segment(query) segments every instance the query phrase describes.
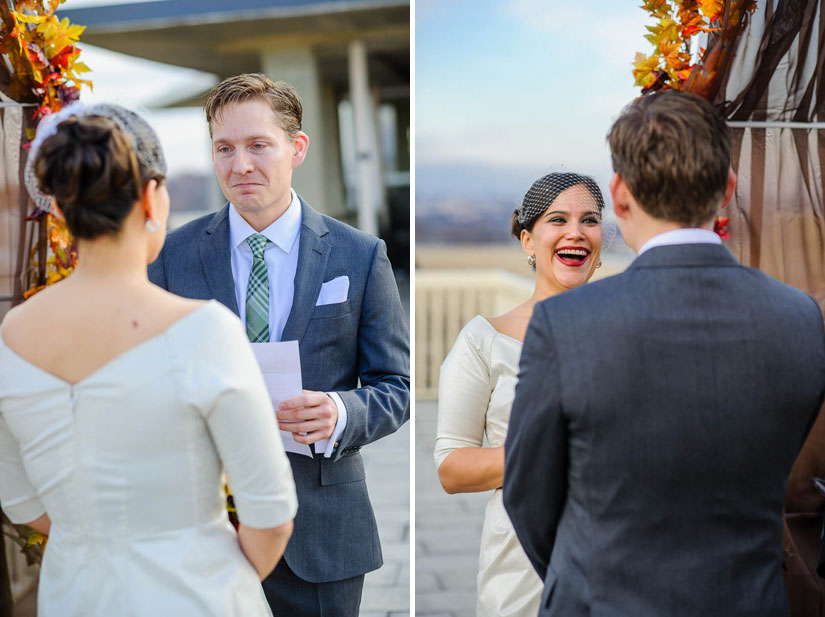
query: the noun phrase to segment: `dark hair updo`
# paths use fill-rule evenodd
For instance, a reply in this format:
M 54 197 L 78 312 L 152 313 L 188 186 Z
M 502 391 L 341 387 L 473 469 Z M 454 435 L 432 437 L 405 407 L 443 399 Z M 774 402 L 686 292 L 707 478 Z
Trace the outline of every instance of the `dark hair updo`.
M 54 197 L 65 219 L 70 232 L 76 238 L 91 239 L 104 235 L 118 233 L 124 220 L 131 211 L 147 183 L 153 179 L 163 183 L 164 174 L 142 162 L 133 146 L 134 138 L 124 131 L 114 119 L 105 115 L 83 115 L 69 117 L 58 125 L 55 133 L 44 140 L 37 152 L 34 168 L 40 190 Z M 146 123 L 135 114 L 128 112 L 151 132 L 153 144 L 138 143 L 138 147 L 150 148 L 159 151 L 156 137 Z
M 604 210 L 604 202 L 602 194 L 597 184 L 591 177 L 570 172 L 555 172 L 547 175 L 535 181 L 525 195 L 522 205 L 513 212 L 511 222 L 511 233 L 516 239 L 520 239 L 522 230 L 532 231 L 533 227 L 538 219 L 564 190 L 581 184 L 588 190 L 596 202 L 600 213 Z

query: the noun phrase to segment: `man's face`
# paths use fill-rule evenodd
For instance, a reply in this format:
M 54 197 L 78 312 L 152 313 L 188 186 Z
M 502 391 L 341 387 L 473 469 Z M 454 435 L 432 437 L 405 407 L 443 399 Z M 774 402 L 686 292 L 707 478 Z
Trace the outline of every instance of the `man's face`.
M 291 139 L 280 125 L 276 115 L 265 101 L 251 100 L 229 105 L 221 109 L 212 122 L 212 155 L 214 168 L 225 196 L 254 227 L 263 229 L 279 217 L 288 207 L 291 201 L 290 193 L 292 170 L 303 162 L 308 141 L 303 133 L 299 132 L 295 139 Z

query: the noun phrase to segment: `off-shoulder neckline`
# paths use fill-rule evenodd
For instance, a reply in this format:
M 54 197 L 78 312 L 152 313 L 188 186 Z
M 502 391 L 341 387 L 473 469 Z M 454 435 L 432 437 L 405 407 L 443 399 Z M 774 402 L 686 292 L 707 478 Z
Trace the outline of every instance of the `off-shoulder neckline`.
M 68 381 L 26 359 L 6 344 L 0 327 L 0 347 L 5 348 L 11 356 L 42 374 L 70 388 L 76 388 L 93 379 L 114 364 L 156 341 L 161 339 L 172 332 L 195 315 L 203 312 L 206 307 L 218 303 L 214 300 L 209 300 L 176 320 L 160 332 L 130 347 L 112 358 L 81 379 L 75 382 Z
M 480 314 L 476 316 L 476 319 L 481 319 L 489 328 L 493 330 L 495 334 L 507 340 L 523 345 L 523 341 L 510 336 L 505 334 L 500 331 L 485 317 Z

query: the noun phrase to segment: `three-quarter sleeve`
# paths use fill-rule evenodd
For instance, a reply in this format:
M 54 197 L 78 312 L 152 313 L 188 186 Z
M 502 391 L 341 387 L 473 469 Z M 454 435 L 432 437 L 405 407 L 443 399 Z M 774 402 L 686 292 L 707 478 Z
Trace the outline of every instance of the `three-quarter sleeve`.
M 14 524 L 28 523 L 38 518 L 45 513 L 45 509 L 27 475 L 23 466 L 19 445 L 9 429 L 0 412 L 0 506 Z
M 441 366 L 439 386 L 437 431 L 435 450 L 435 462 L 437 468 L 451 452 L 462 447 L 482 447 L 487 414 L 492 388 L 489 361 L 489 341 L 479 333 L 473 320 L 468 323 L 461 331 L 453 347 Z
M 219 336 L 218 357 L 214 359 L 215 371 L 210 371 L 213 381 L 210 400 L 205 400 L 202 409 L 212 437 L 227 475 L 240 522 L 252 528 L 271 528 L 292 520 L 297 510 L 297 501 L 291 468 L 283 447 L 272 403 L 256 360 L 239 320 L 227 311 L 218 333 L 210 333 L 211 337 Z

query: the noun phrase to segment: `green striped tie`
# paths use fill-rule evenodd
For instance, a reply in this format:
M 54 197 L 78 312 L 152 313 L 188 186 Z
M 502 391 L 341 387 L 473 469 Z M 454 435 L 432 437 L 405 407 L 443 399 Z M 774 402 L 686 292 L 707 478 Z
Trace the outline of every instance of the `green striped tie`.
M 264 257 L 265 248 L 269 240 L 261 234 L 252 234 L 246 240 L 252 251 L 253 259 L 246 296 L 246 327 L 249 340 L 253 343 L 269 341 L 269 288 L 268 273 Z

